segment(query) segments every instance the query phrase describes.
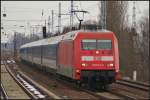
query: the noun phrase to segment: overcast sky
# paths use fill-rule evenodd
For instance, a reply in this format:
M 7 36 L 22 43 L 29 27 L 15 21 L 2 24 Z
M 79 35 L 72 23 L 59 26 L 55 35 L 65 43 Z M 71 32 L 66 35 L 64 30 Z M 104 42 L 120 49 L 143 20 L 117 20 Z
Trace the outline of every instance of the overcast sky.
M 2 17 L 2 13 L 1 16 L 1 20 L 3 25 L 5 29 L 4 31 L 8 33 L 8 34 L 12 34 L 14 30 L 15 31 L 19 31 L 22 32 L 26 30 L 26 34 L 29 34 L 30 30 L 29 31 L 29 26 L 36 25 L 40 25 L 44 23 L 40 20 L 48 20 L 48 16 L 51 16 L 51 10 L 54 10 L 54 27 L 57 31 L 58 20 L 57 22 L 58 12 L 58 3 L 61 2 L 62 8 L 61 10 L 63 14 L 69 13 L 70 9 L 70 6 L 71 2 L 69 1 L 1 1 L 1 12 L 4 13 L 4 8 L 7 15 L 6 19 Z M 82 9 L 88 11 L 89 13 L 84 15 L 84 20 L 88 20 L 89 19 L 94 20 L 98 21 L 97 20 L 99 13 L 99 5 L 100 5 L 99 1 L 74 1 L 74 5 L 76 9 Z M 138 4 L 138 12 L 136 13 L 142 13 L 145 8 L 149 7 L 149 2 L 147 1 L 138 1 L 137 6 Z M 62 26 L 70 25 L 69 24 L 69 16 L 63 15 L 62 18 Z M 132 10 L 131 5 L 132 7 L 132 3 L 130 0 L 131 4 L 130 2 L 129 14 L 131 14 Z M 1 41 L 6 41 L 5 36 L 4 38 L 1 34 L 2 38 Z M 74 18 L 74 22 L 77 23 L 78 23 L 77 18 Z M 19 25 L 20 26 L 25 26 L 25 30 L 24 28 L 20 29 Z M 42 18 L 42 9 L 44 14 Z M 8 21 L 3 21 L 6 20 Z M 11 21 L 14 20 L 16 21 Z
M 44 19 L 48 20 L 48 16 L 51 16 L 51 10 L 54 10 L 54 24 L 56 27 L 58 23 L 57 19 L 58 13 L 58 5 L 59 1 L 29 1 L 31 2 L 27 1 L 3 1 L 2 4 L 2 9 L 0 10 L 4 11 L 4 7 L 5 7 L 5 11 L 7 15 L 7 19 L 6 17 L 5 20 L 29 20 L 29 24 L 31 25 L 38 24 L 42 24 L 42 22 L 40 22 L 41 19 L 46 20 Z M 85 15 L 85 20 L 90 19 L 92 19 L 97 20 L 98 10 L 98 6 L 99 2 L 97 1 L 77 1 L 73 3 L 75 4 L 73 5 L 78 6 L 79 9 L 87 10 L 90 13 L 86 14 Z M 61 10 L 63 14 L 69 13 L 70 9 L 70 1 L 60 1 L 62 6 L 61 8 L 62 8 Z M 11 27 L 14 25 L 12 24 L 20 26 L 21 25 L 27 25 L 27 21 L 22 22 L 16 21 L 5 21 L 4 25 L 10 28 Z M 69 25 L 69 18 L 71 18 L 67 15 L 63 15 L 62 18 L 62 25 Z M 74 22 L 77 22 L 77 20 L 78 19 L 74 18 Z M 42 9 L 44 14 L 42 18 Z M 32 20 L 39 20 L 37 21 L 30 21 Z

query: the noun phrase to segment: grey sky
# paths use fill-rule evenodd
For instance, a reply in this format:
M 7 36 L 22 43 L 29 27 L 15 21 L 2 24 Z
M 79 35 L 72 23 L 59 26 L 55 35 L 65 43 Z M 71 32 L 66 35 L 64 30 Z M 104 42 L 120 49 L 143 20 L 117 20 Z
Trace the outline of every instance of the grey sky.
M 45 19 L 47 20 L 49 15 L 50 17 L 52 8 L 56 14 L 54 16 L 55 20 L 55 24 L 57 27 L 57 21 L 58 5 L 59 1 L 29 1 L 31 2 L 25 1 L 19 1 L 21 2 L 15 1 L 3 1 L 2 4 L 2 10 L 3 12 L 4 6 L 7 14 L 7 18 L 4 19 L 8 20 L 10 19 L 19 20 L 41 20 L 42 10 L 43 8 L 44 14 L 42 19 L 44 20 Z M 81 1 L 77 1 L 73 3 L 75 4 L 73 5 L 78 5 L 80 9 L 81 8 L 84 9 L 90 12 L 89 13 L 85 15 L 86 20 L 91 18 L 94 19 L 97 17 L 98 13 L 98 1 L 86 1 L 79 2 Z M 70 1 L 61 1 L 62 5 L 62 13 L 69 13 L 70 7 Z M 69 16 L 62 16 L 62 25 L 65 25 L 69 24 Z M 5 22 L 5 24 L 9 23 L 9 27 L 10 25 L 12 28 L 12 24 L 26 24 L 23 22 L 18 22 L 8 21 L 10 22 Z M 32 21 L 30 24 L 37 24 L 37 23 Z M 75 22 L 77 22 L 76 18 L 75 17 Z M 41 24 L 39 21 L 38 24 Z
M 51 16 L 51 10 L 53 9 L 55 13 L 58 13 L 58 5 L 59 1 L 1 1 L 1 12 L 3 12 L 5 7 L 5 11 L 7 15 L 6 19 L 5 17 L 4 19 L 1 14 L 1 16 L 2 22 L 5 28 L 5 30 L 3 30 L 9 34 L 12 34 L 15 30 L 22 32 L 26 30 L 26 34 L 28 34 L 30 33 L 29 26 L 30 24 L 30 26 L 40 24 L 38 25 L 45 24 L 39 20 L 41 20 L 41 19 L 46 20 L 48 19 L 48 16 Z M 100 3 L 98 2 L 100 1 L 75 1 L 74 4 L 76 7 L 77 5 L 79 9 L 87 10 L 90 13 L 86 14 L 85 15 L 84 20 L 92 19 L 93 20 L 97 20 L 98 15 L 99 13 L 99 9 L 98 7 Z M 70 1 L 60 1 L 62 6 L 62 13 L 69 13 L 70 7 Z M 138 1 L 138 8 L 140 12 L 136 12 L 138 13 L 142 13 L 144 8 L 149 7 L 149 2 L 147 1 Z M 69 16 L 62 16 L 62 26 L 69 25 Z M 54 25 L 57 26 L 57 14 L 55 14 L 54 19 L 55 17 L 55 21 Z M 26 29 L 20 29 L 19 26 L 21 25 L 25 26 Z M 131 14 L 130 12 L 132 12 L 132 8 L 130 7 L 129 9 L 129 14 Z M 42 8 L 44 12 L 43 18 L 41 17 L 42 13 Z M 5 20 L 18 20 L 16 21 L 3 21 Z M 2 35 L 3 39 L 0 41 L 7 40 Z M 77 19 L 75 18 L 74 22 L 77 23 L 78 23 Z M 24 21 L 17 21 L 19 20 L 26 20 Z M 39 21 L 32 21 L 34 20 L 38 20 Z M 132 2 L 130 4 L 132 7 Z M 57 30 L 57 27 L 54 28 Z M 17 26 L 14 26 L 15 25 Z

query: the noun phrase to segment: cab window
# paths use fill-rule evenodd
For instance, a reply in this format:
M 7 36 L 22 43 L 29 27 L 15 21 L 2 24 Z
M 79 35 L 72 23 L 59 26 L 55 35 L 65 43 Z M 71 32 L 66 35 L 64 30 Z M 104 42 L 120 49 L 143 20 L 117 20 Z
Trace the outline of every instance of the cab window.
M 97 49 L 100 50 L 102 49 L 107 50 L 105 49 L 109 50 L 112 49 L 112 45 L 111 40 L 97 40 Z
M 96 39 L 98 40 L 94 39 L 83 39 L 82 41 L 81 39 L 82 50 L 108 50 L 112 49 L 112 41 L 111 40 L 107 40 L 101 39 L 102 40 L 98 39 L 100 40 Z
M 96 40 L 94 39 L 83 39 L 85 40 L 81 40 L 82 48 L 82 50 L 94 50 L 95 49 L 96 51 Z

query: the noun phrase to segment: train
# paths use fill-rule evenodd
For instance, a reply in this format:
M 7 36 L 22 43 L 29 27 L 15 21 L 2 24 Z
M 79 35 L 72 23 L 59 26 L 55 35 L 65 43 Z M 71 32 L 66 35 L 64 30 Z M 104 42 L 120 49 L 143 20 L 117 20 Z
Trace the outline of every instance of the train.
M 85 30 L 78 30 L 74 31 L 71 31 L 65 34 L 35 41 L 30 43 L 25 44 L 20 47 L 20 57 L 22 61 L 25 61 L 35 65 L 39 66 L 44 69 L 48 70 L 53 73 L 60 75 L 75 81 L 76 82 L 81 84 L 85 83 L 89 84 L 92 88 L 96 86 L 101 86 L 105 87 L 119 79 L 120 79 L 119 60 L 119 55 L 118 44 L 117 39 L 115 35 L 112 31 L 106 30 L 93 31 Z

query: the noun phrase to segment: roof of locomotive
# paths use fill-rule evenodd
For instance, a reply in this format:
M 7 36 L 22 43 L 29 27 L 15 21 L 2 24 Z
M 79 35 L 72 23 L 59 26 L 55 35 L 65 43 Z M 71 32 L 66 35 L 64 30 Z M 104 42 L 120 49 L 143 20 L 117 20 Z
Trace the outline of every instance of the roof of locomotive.
M 92 30 L 77 30 L 75 31 L 71 31 L 65 34 L 57 36 L 44 39 L 32 42 L 22 45 L 20 48 L 24 48 L 29 47 L 38 46 L 42 45 L 55 44 L 61 41 L 62 40 L 74 40 L 79 32 L 85 33 L 85 34 L 90 32 L 95 33 L 113 33 L 113 32 L 106 30 L 90 31 Z

